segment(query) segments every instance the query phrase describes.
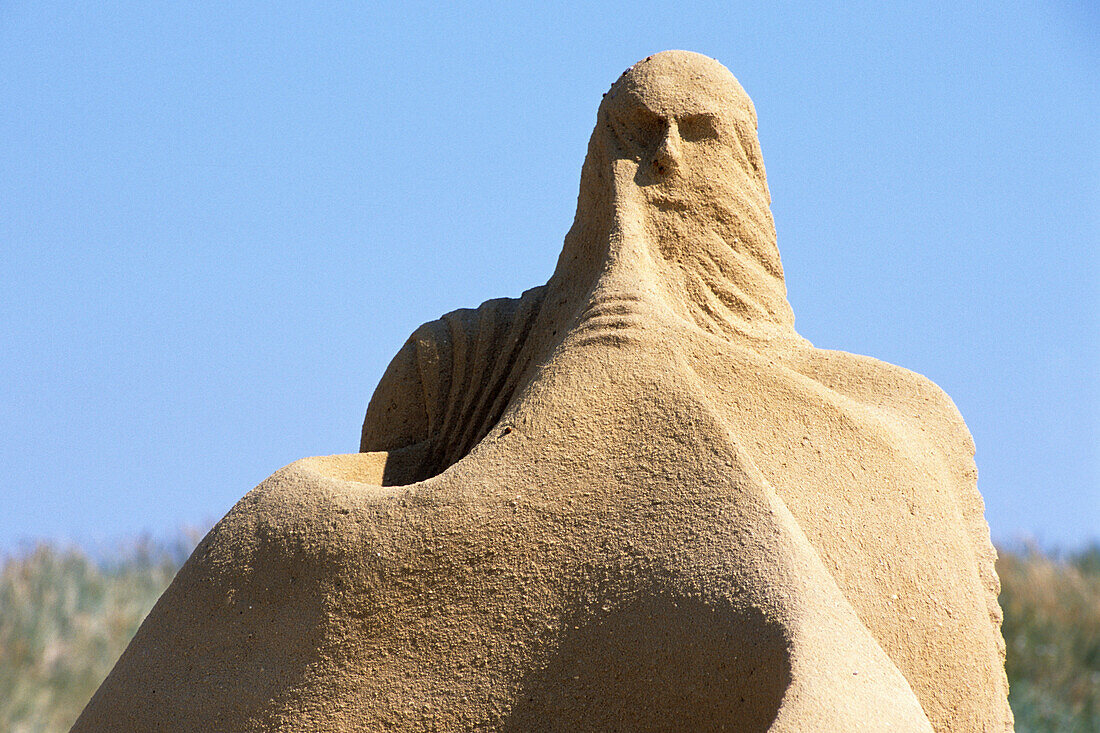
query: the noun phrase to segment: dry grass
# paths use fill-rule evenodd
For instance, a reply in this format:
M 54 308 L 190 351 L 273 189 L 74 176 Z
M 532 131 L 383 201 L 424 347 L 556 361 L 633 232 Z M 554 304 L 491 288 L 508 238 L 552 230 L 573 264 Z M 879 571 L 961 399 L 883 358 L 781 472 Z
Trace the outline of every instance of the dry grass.
M 1065 558 L 1052 558 L 1032 549 L 1016 553 L 1004 552 L 997 565 L 1003 586 L 1000 600 L 1004 613 L 1003 631 L 1007 647 L 1007 670 L 1010 682 L 1010 701 L 1016 717 L 1018 731 L 1048 731 L 1094 733 L 1100 730 L 1100 544 Z
M 44 545 L 0 560 L 0 730 L 15 733 L 66 731 L 117 658 L 194 543 L 194 535 L 168 546 L 143 541 L 96 562 L 80 551 Z M 997 566 L 1002 580 L 1011 700 L 1020 733 L 1100 731 L 1100 544 L 1070 557 L 1056 558 L 1031 550 L 1004 552 Z
M 80 550 L 41 545 L 30 551 L 3 560 L 0 569 L 0 730 L 18 733 L 67 730 L 114 663 L 157 598 L 168 585 L 190 548 L 161 546 L 147 541 L 117 552 L 107 561 L 95 562 Z

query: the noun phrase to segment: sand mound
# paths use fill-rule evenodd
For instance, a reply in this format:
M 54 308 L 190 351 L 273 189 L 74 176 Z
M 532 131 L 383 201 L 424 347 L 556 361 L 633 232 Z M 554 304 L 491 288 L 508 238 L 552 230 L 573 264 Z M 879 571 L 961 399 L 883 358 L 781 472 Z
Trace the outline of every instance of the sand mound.
M 739 730 L 1009 730 L 994 558 L 975 485 L 972 439 L 950 399 L 920 375 L 864 357 L 815 349 L 795 333 L 778 253 L 752 103 L 726 68 L 700 55 L 675 51 L 652 56 L 626 71 L 602 101 L 584 166 L 576 218 L 550 282 L 521 296 L 451 313 L 418 329 L 395 358 L 368 406 L 360 454 L 304 459 L 278 472 L 243 498 L 197 547 L 73 730 Z

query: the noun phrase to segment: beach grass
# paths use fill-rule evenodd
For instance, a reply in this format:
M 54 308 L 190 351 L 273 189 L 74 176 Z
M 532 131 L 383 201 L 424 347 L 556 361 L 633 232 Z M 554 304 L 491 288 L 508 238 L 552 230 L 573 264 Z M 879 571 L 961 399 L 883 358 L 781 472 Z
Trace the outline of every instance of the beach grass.
M 178 569 L 193 543 L 188 539 L 169 545 L 144 539 L 114 550 L 98 561 L 76 548 L 42 544 L 4 558 L 0 570 L 0 730 L 21 733 L 68 730 Z
M 1010 702 L 1016 718 L 1016 731 L 1057 731 L 1061 733 L 1100 733 L 1100 544 L 1083 551 L 1061 557 L 1044 554 L 1033 548 L 1001 553 L 997 568 L 1002 584 L 1000 601 L 1004 614 L 1002 630 L 1006 643 L 1006 667 L 1010 683 Z

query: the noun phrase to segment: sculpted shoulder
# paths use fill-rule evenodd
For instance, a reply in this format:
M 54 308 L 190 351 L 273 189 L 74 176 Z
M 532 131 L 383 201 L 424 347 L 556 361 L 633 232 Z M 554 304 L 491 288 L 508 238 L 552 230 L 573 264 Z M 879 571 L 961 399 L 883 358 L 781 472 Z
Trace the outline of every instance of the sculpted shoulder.
M 936 384 L 922 375 L 902 367 L 867 356 L 810 347 L 793 351 L 785 360 L 789 367 L 849 398 L 887 413 L 900 422 L 925 428 L 924 432 L 938 438 L 939 447 L 957 455 L 972 467 L 975 448 L 972 438 L 958 409 L 949 396 Z

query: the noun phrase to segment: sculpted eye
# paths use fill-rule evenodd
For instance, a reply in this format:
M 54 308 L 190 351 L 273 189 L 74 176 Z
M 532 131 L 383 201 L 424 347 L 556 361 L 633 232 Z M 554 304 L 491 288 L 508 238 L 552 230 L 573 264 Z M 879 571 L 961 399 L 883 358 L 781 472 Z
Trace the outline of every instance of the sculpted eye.
M 682 139 L 689 142 L 695 142 L 710 139 L 718 139 L 716 121 L 713 115 L 703 113 L 687 116 L 678 121 L 679 129 Z
M 621 143 L 635 155 L 640 155 L 654 146 L 661 133 L 662 126 L 660 118 L 653 112 L 640 103 L 624 109 L 614 110 L 610 116 L 610 121 L 615 132 Z
M 628 134 L 631 138 L 631 142 L 641 149 L 647 149 L 653 145 L 661 133 L 661 120 L 655 113 L 643 106 L 639 106 L 632 112 L 626 126 L 629 130 Z

